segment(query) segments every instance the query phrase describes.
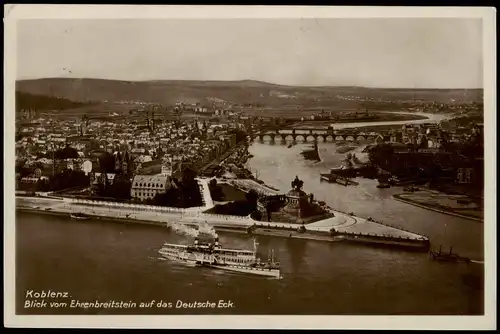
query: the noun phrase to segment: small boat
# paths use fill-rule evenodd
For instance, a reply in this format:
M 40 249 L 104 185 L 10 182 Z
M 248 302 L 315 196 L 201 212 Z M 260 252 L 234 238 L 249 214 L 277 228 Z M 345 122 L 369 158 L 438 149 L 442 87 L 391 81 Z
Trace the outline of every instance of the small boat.
M 294 145 L 292 144 L 290 144 L 286 147 L 289 148 L 290 148 Z
M 338 184 L 346 186 L 351 185 L 358 185 L 359 183 L 348 178 L 337 175 L 333 173 L 321 173 L 320 176 L 320 180 L 323 180 L 332 183 L 338 183 Z
M 439 249 L 437 252 L 432 250 L 429 251 L 429 256 L 434 260 L 449 262 L 457 262 L 455 263 L 461 262 L 470 263 L 471 261 L 469 258 L 460 256 L 457 254 L 452 253 L 452 247 L 450 247 L 450 251 L 448 252 L 442 252 L 442 248 L 441 245 Z
M 322 180 L 330 182 L 331 178 L 329 176 L 325 175 L 321 175 L 320 178 Z
M 379 177 L 378 182 L 377 188 L 390 188 L 391 185 L 390 184 L 389 180 L 385 178 L 380 178 Z
M 91 217 L 83 213 L 71 213 L 70 216 L 72 219 L 79 220 L 87 220 L 91 218 Z

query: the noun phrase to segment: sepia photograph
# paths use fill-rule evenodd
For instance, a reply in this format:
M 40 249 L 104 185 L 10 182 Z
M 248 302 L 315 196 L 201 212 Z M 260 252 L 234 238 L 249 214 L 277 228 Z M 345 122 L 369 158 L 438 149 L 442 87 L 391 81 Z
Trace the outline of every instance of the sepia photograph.
M 345 328 L 496 329 L 496 291 L 496 101 L 495 10 L 490 8 L 322 7 L 9 5 L 5 6 L 4 91 L 5 325 L 9 327 L 280 328 Z

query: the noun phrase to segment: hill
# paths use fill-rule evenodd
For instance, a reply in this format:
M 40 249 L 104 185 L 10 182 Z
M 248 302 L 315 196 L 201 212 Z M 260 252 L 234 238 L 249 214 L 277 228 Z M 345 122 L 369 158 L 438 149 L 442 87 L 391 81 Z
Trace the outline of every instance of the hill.
M 64 110 L 69 109 L 78 108 L 89 105 L 90 103 L 75 102 L 65 98 L 34 94 L 24 92 L 16 91 L 16 112 L 18 113 L 24 110 Z
M 116 102 L 121 101 L 138 101 L 151 102 L 169 105 L 179 101 L 199 102 L 203 104 L 210 104 L 214 100 L 221 100 L 234 104 L 243 104 L 263 105 L 275 107 L 297 106 L 345 108 L 363 108 L 364 99 L 395 101 L 418 99 L 433 101 L 448 102 L 452 99 L 459 100 L 465 99 L 470 100 L 482 101 L 482 89 L 465 90 L 457 89 L 386 89 L 358 87 L 324 87 L 286 86 L 252 80 L 232 81 L 187 81 L 177 80 L 129 81 L 79 78 L 45 78 L 47 79 L 23 80 L 16 82 L 16 90 L 26 93 L 53 96 L 81 102 L 98 101 Z

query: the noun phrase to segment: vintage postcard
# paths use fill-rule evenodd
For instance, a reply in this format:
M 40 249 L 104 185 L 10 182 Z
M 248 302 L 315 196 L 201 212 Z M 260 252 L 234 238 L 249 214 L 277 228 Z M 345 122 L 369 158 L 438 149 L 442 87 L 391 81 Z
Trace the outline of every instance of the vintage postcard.
M 494 329 L 496 325 L 496 175 L 496 34 L 494 8 L 345 7 L 5 5 L 4 149 L 5 267 L 4 307 L 6 327 L 235 328 L 417 329 Z

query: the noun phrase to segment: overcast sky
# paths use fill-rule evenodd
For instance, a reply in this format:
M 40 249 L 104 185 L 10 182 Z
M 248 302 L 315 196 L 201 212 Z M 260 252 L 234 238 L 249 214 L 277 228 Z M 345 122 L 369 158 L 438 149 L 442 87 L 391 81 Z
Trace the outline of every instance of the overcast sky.
M 482 88 L 482 24 L 480 19 L 274 19 L 202 20 L 198 19 L 130 20 L 25 20 L 18 22 L 17 57 L 17 79 L 52 77 L 78 77 L 129 80 L 158 80 L 165 79 L 194 80 L 236 80 L 251 79 L 289 85 L 349 85 L 373 87 L 422 88 Z

